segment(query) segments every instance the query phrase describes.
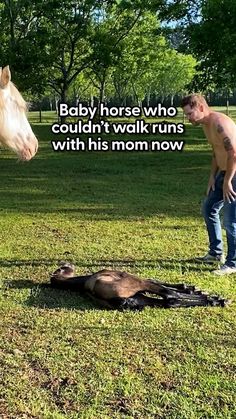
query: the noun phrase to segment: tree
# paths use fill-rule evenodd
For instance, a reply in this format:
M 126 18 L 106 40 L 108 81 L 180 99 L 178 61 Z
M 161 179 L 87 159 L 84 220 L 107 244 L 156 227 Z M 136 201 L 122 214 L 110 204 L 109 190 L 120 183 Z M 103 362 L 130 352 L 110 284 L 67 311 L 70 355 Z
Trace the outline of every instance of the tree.
M 156 93 L 162 96 L 163 99 L 169 96 L 171 97 L 171 103 L 173 106 L 173 100 L 175 95 L 182 92 L 191 81 L 196 73 L 196 69 L 197 61 L 193 56 L 189 54 L 187 55 L 179 53 L 173 49 L 168 49 L 166 52 L 165 59 L 163 62 L 161 71 L 159 71 L 156 77 Z M 155 78 L 155 72 L 154 75 Z
M 0 40 L 0 58 L 2 65 L 6 64 L 10 64 L 14 79 L 21 90 L 27 90 L 40 94 L 44 92 L 46 73 L 46 68 L 48 64 L 48 56 L 42 53 L 47 41 L 47 35 L 44 29 L 40 24 L 42 15 L 41 1 L 17 0 L 4 0 L 0 2 L 0 24 L 4 31 L 1 31 Z
M 140 25 L 147 15 L 147 12 L 141 7 L 142 3 L 136 2 L 136 8 L 134 2 L 133 7 L 128 7 L 128 2 L 119 2 L 119 5 L 114 5 L 107 10 L 103 10 L 102 17 L 99 16 L 94 25 L 94 36 L 92 41 L 93 49 L 91 64 L 89 67 L 89 74 L 92 82 L 99 92 L 99 102 L 103 102 L 105 98 L 106 85 L 111 77 L 114 70 L 124 59 L 129 42 L 140 29 Z M 157 20 L 156 16 L 154 15 L 154 25 Z
M 132 96 L 137 104 L 138 102 L 140 105 L 152 83 L 152 74 L 154 63 L 158 66 L 158 59 L 160 62 L 167 45 L 165 39 L 158 32 L 159 22 L 155 13 L 147 12 L 142 16 L 140 17 L 137 25 L 133 27 L 129 35 L 124 41 L 122 54 L 116 66 L 114 66 L 112 73 L 112 80 L 117 100 L 121 103 L 125 102 L 127 96 Z
M 218 87 L 226 87 L 235 86 L 236 78 L 236 2 L 233 0 L 207 0 L 202 3 L 201 17 L 200 21 L 196 22 L 190 24 L 186 31 L 186 35 L 188 39 L 189 48 L 195 53 L 199 61 L 199 69 L 201 73 L 195 81 L 203 89 L 213 83 Z
M 148 0 L 144 2 L 140 0 L 82 0 L 78 2 L 71 0 L 0 0 L 0 20 L 1 26 L 7 29 L 0 34 L 1 47 L 0 54 L 1 62 L 10 64 L 15 74 L 14 78 L 21 89 L 36 92 L 38 96 L 43 94 L 49 85 L 60 98 L 64 103 L 72 87 L 76 85 L 77 78 L 83 78 L 86 71 L 95 87 L 99 92 L 100 101 L 104 101 L 105 89 L 111 93 L 111 78 L 114 73 L 113 79 L 118 89 L 118 79 L 121 88 L 122 76 L 124 82 L 124 72 L 130 75 L 127 86 L 138 101 L 143 99 L 147 91 L 151 89 L 152 66 L 155 62 L 156 74 L 159 67 L 157 60 L 162 61 L 162 49 L 166 49 L 167 45 L 158 30 L 156 10 L 163 19 L 180 13 L 187 3 L 183 0 L 178 1 L 178 8 L 173 6 L 172 2 L 165 0 Z M 148 18 L 147 9 L 152 10 Z
M 127 96 L 134 96 L 136 102 L 141 106 L 141 103 L 145 97 L 148 104 L 153 93 L 157 94 L 163 98 L 171 95 L 172 101 L 175 94 L 181 92 L 187 84 L 191 82 L 195 73 L 196 61 L 191 55 L 185 55 L 177 52 L 175 49 L 171 48 L 165 38 L 159 34 L 159 30 L 160 25 L 155 15 L 147 12 L 140 21 L 138 27 L 133 29 L 126 41 L 122 57 L 118 64 L 114 69 L 112 78 L 113 79 L 116 95 L 119 101 L 124 101 Z
M 109 5 L 116 1 L 84 0 L 77 2 L 69 0 L 62 1 L 56 0 L 4 0 L 0 9 L 0 20 L 1 26 L 7 28 L 6 32 L 0 36 L 2 49 L 0 55 L 2 62 L 9 62 L 17 74 L 19 82 L 27 89 L 33 86 L 37 90 L 48 84 L 60 95 L 61 101 L 65 101 L 67 92 L 71 84 L 81 72 L 91 61 L 91 54 L 93 50 L 91 43 L 92 27 L 99 9 Z

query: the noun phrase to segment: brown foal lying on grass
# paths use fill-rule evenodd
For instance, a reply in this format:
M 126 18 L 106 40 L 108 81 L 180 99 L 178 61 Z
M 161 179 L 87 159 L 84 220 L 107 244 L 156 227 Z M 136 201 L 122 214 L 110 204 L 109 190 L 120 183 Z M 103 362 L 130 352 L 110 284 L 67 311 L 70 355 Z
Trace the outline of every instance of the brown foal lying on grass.
M 162 307 L 166 308 L 177 307 L 206 306 L 219 306 L 224 307 L 228 301 L 217 296 L 212 296 L 195 289 L 195 287 L 183 284 L 169 284 L 149 279 L 143 280 L 135 276 L 125 272 L 105 269 L 90 275 L 82 276 L 75 276 L 75 269 L 73 265 L 69 264 L 64 264 L 55 271 L 51 277 L 51 285 L 52 287 L 85 293 L 104 307 L 115 309 L 142 309 L 147 306 L 154 307 Z

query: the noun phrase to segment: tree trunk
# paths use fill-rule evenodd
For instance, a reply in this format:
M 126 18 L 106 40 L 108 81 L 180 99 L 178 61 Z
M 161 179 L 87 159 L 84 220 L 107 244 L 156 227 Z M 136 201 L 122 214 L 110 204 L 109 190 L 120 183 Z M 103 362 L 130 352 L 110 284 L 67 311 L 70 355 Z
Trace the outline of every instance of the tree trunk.
M 68 87 L 66 83 L 64 83 L 61 90 L 61 96 L 60 103 L 66 103 L 66 100 Z M 66 121 L 66 116 L 61 116 L 60 119 L 61 124 L 65 123 Z
M 147 107 L 150 107 L 150 101 L 151 93 L 150 88 L 148 88 L 147 97 Z
M 100 89 L 99 100 L 99 106 L 103 101 L 104 103 L 105 97 L 105 79 L 103 76 L 103 79 L 101 83 Z

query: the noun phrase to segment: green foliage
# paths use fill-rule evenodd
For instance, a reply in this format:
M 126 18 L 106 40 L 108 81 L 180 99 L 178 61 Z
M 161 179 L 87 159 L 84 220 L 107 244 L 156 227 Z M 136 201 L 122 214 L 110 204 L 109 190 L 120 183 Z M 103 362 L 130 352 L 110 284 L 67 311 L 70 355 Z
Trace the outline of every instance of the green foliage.
M 99 101 L 103 102 L 105 98 L 105 94 L 106 86 L 113 70 L 122 58 L 126 39 L 130 34 L 132 30 L 138 23 L 142 15 L 140 10 L 129 10 L 118 7 L 114 7 L 109 12 L 104 9 L 103 12 L 95 22 L 93 35 L 91 40 L 91 44 L 93 47 L 93 51 L 91 55 L 91 63 L 86 73 L 88 77 L 96 88 L 98 89 L 99 95 Z
M 232 0 L 208 0 L 202 3 L 202 13 L 201 20 L 190 25 L 187 30 L 187 34 L 189 39 L 189 44 L 191 51 L 194 51 L 200 62 L 201 75 L 197 80 L 200 87 L 204 88 L 213 83 L 219 87 L 234 87 L 236 79 L 235 75 L 236 73 L 236 2 Z
M 173 49 L 171 49 L 163 36 L 159 34 L 160 25 L 156 15 L 150 12 L 146 12 L 138 18 L 137 22 L 126 36 L 119 44 L 116 53 L 116 61 L 112 55 L 114 52 L 115 37 L 118 35 L 110 36 L 108 32 L 104 32 L 107 40 L 113 40 L 105 50 L 109 57 L 102 62 L 98 60 L 92 70 L 97 80 L 106 83 L 104 89 L 106 98 L 115 96 L 119 103 L 125 103 L 126 98 L 130 96 L 134 98 L 135 103 L 139 103 L 147 96 L 156 93 L 165 97 L 181 92 L 186 85 L 191 82 L 195 73 L 196 61 L 191 55 L 186 55 L 178 53 Z M 104 55 L 100 52 L 103 47 L 102 41 L 99 47 L 95 48 L 100 59 Z M 99 88 L 99 84 L 92 78 L 95 85 Z M 111 22 L 104 22 L 104 25 L 111 25 Z
M 139 19 L 138 25 L 134 27 L 129 36 L 125 40 L 122 58 L 114 69 L 112 77 L 115 89 L 115 93 L 119 100 L 123 99 L 123 102 L 127 96 L 134 96 L 136 103 L 140 100 L 143 100 L 148 88 L 152 86 L 154 77 L 153 70 L 158 61 L 161 60 L 167 48 L 165 40 L 162 36 L 157 34 L 159 23 L 154 13 L 144 13 L 146 14 Z
M 155 83 L 157 92 L 164 97 L 169 95 L 173 96 L 177 93 L 181 93 L 193 79 L 193 78 L 196 73 L 196 67 L 197 63 L 195 58 L 191 55 L 187 55 L 179 53 L 174 50 L 169 49 L 166 53 L 159 72 L 156 77 Z
M 153 90 L 161 61 L 164 69 L 163 61 L 166 51 L 167 45 L 163 37 L 158 33 L 159 25 L 156 11 L 162 11 L 163 18 L 169 14 L 168 10 L 164 11 L 164 1 L 114 1 L 84 0 L 78 3 L 71 0 L 62 1 L 50 0 L 31 1 L 25 0 L 16 0 L 8 2 L 4 2 L 0 10 L 0 22 L 2 27 L 7 29 L 0 34 L 1 45 L 0 58 L 3 65 L 9 63 L 13 71 L 13 79 L 21 90 L 28 91 L 28 96 L 35 94 L 37 99 L 44 94 L 48 94 L 48 88 L 53 89 L 62 101 L 66 101 L 68 94 L 79 96 L 83 93 L 87 97 L 95 93 L 100 97 L 100 101 L 115 94 L 120 100 L 124 100 L 124 95 L 132 95 L 137 103 Z M 94 86 L 87 91 L 87 86 L 78 87 L 79 82 L 83 83 L 83 79 Z
M 0 54 L 0 60 L 2 65 L 10 64 L 13 73 L 13 77 L 16 83 L 21 89 L 28 90 L 38 93 L 42 93 L 44 89 L 46 77 L 46 72 L 45 68 L 48 64 L 47 57 L 42 52 L 46 42 L 46 32 L 44 27 L 39 25 L 41 9 L 41 2 L 23 0 L 15 1 L 3 2 L 0 12 L 0 25 L 5 30 L 1 32 L 0 41 L 1 45 Z

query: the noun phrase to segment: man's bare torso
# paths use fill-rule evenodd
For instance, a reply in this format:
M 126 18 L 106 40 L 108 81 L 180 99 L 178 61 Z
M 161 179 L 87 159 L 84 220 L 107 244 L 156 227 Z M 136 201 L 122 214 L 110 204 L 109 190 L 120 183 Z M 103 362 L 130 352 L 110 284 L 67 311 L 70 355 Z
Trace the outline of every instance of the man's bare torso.
M 207 124 L 203 124 L 203 129 L 207 139 L 209 143 L 212 147 L 215 154 L 216 161 L 218 166 L 220 170 L 226 170 L 227 166 L 227 152 L 225 149 L 222 137 L 223 134 L 219 135 L 220 130 L 219 126 L 224 128 L 223 129 L 226 134 L 226 136 L 230 138 L 232 142 L 236 142 L 236 126 L 233 120 L 224 114 L 217 112 L 211 112 L 208 118 Z

